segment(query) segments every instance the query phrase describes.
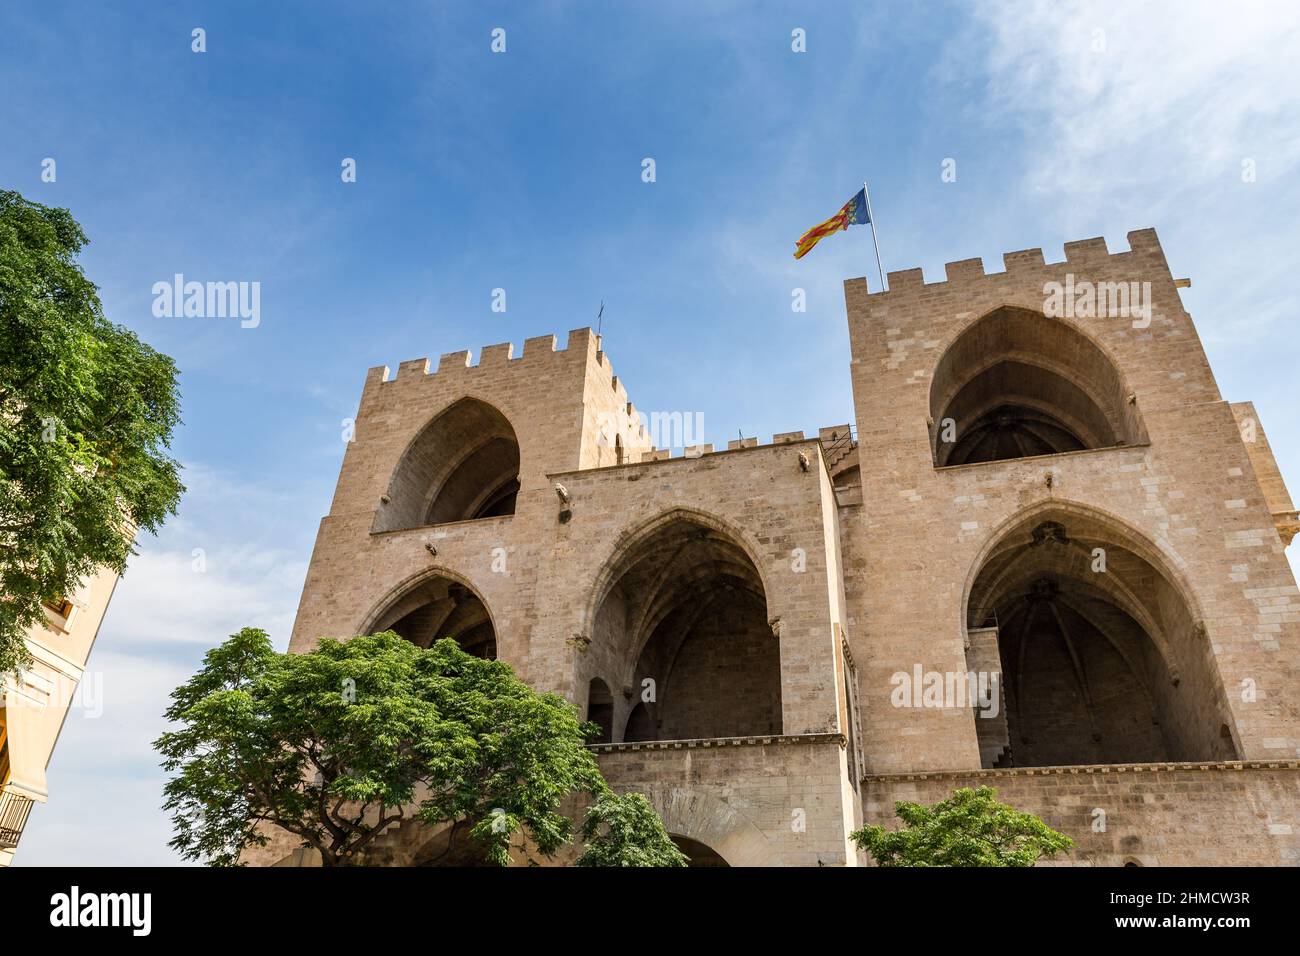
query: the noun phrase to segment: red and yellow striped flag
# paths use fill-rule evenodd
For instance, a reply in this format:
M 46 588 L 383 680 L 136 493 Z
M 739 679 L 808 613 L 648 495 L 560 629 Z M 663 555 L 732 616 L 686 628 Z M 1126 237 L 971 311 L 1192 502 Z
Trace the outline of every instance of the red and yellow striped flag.
M 846 230 L 851 224 L 870 224 L 870 219 L 867 209 L 864 187 L 835 214 L 824 222 L 808 230 L 797 242 L 794 257 L 798 260 L 805 255 L 823 238 L 837 231 Z

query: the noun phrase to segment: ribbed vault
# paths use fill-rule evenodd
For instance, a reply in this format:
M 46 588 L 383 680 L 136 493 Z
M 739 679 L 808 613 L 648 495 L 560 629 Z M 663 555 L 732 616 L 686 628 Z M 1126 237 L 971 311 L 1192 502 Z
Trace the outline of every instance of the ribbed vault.
M 489 614 L 481 599 L 468 586 L 444 577 L 434 577 L 422 581 L 396 600 L 376 618 L 373 632 L 391 630 L 420 647 L 429 647 L 434 641 L 446 638 L 454 639 L 469 653 L 484 659 L 495 659 L 497 651 L 495 631 Z
M 959 465 L 1145 442 L 1145 432 L 1116 367 L 1097 345 L 1069 324 L 1024 309 L 1003 307 L 979 319 L 960 334 L 939 361 L 932 376 L 930 402 L 934 459 L 936 466 Z
M 626 688 L 625 719 L 616 723 L 616 739 L 637 740 L 738 736 L 781 732 L 780 647 L 767 622 L 767 606 L 761 578 L 747 552 L 725 533 L 684 516 L 664 523 L 618 555 L 595 613 L 591 659 L 596 668 L 611 677 L 611 684 Z
M 1235 756 L 1220 685 L 1209 656 L 1204 631 L 1179 586 L 1158 568 L 1150 545 L 1131 533 L 1091 517 L 1064 513 L 1046 520 L 1041 517 L 1005 535 L 987 557 L 971 589 L 966 623 L 973 637 L 983 628 L 995 628 L 1006 722 L 1004 746 L 991 748 L 981 739 L 986 766 L 1038 766 L 1213 759 Z M 987 736 L 998 724 L 977 719 L 977 730 Z
M 519 489 L 520 448 L 514 431 L 504 415 L 493 406 L 471 397 L 459 400 L 434 417 L 409 445 L 392 475 L 385 501 L 380 504 L 373 531 L 386 531 L 513 514 Z

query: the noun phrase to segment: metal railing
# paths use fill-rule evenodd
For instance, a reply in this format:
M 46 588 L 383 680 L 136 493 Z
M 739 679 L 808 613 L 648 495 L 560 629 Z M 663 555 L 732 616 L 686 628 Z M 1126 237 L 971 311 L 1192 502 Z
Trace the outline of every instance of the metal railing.
M 850 425 L 848 431 L 832 440 L 823 442 L 823 447 L 828 464 L 832 466 L 856 446 L 856 426 Z
M 16 847 L 26 824 L 33 802 L 30 798 L 10 792 L 2 792 L 0 796 L 0 849 L 11 849 Z

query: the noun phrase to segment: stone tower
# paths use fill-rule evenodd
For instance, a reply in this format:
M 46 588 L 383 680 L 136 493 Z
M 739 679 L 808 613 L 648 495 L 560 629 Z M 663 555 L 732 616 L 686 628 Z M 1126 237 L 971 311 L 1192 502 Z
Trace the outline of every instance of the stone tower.
M 1295 807 L 1300 803 L 1296 588 L 1283 554 L 1297 518 L 1252 407 L 1223 401 L 1153 230 L 1130 233 L 1131 251 L 1110 255 L 1101 239 L 1068 244 L 1066 262 L 1047 265 L 1039 249 L 1006 255 L 1006 272 L 986 276 L 978 259 L 947 265 L 947 282 L 925 284 L 919 270 L 890 274 L 889 292 L 869 293 L 864 279 L 846 281 L 856 426 L 687 448 L 678 458 L 656 448 L 591 330 L 528 340 L 519 359 L 507 344 L 484 348 L 475 366 L 466 352 L 370 371 L 329 515 L 321 523 L 290 648 L 309 651 L 320 638 L 392 629 L 418 644 L 450 636 L 472 653 L 505 659 L 533 686 L 562 694 L 605 732 L 593 749 L 612 787 L 646 792 L 695 864 L 852 865 L 863 862 L 848 836 L 862 822 L 889 822 L 894 799 L 939 799 L 956 787 L 986 784 L 1077 840 L 1071 861 L 1096 864 L 1297 862 Z M 376 862 L 422 863 L 438 836 L 410 823 L 381 836 Z M 292 840 L 277 840 L 251 859 L 271 863 L 291 853 Z
M 988 781 L 1015 805 L 1038 812 L 1080 844 L 1074 858 L 1100 863 L 1296 863 L 1300 740 L 1297 589 L 1283 551 L 1297 527 L 1295 512 L 1252 406 L 1223 400 L 1153 229 L 1129 233 L 1130 251 L 1111 255 L 1101 238 L 1065 244 L 1066 261 L 1047 264 L 1040 249 L 1006 254 L 1004 272 L 986 275 L 979 259 L 947 264 L 945 282 L 926 284 L 919 269 L 890 274 L 888 293 L 870 295 L 863 280 L 846 282 L 856 407 L 864 505 L 858 519 L 844 517 L 853 556 L 846 584 L 864 697 L 867 815 L 884 818 L 893 799 L 931 799 L 959 786 Z M 922 673 L 998 669 L 1002 706 L 987 718 L 949 707 L 889 706 L 883 698 L 892 676 L 920 666 Z

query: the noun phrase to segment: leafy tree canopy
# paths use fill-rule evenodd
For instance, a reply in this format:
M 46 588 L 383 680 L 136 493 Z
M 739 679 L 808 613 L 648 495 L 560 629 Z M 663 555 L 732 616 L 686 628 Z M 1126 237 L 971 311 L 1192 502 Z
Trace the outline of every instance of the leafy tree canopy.
M 15 191 L 0 191 L 0 595 L 0 674 L 26 664 L 25 630 L 45 621 L 42 604 L 73 595 L 80 582 L 103 566 L 123 572 L 138 527 L 154 531 L 175 508 L 183 491 L 178 465 L 166 452 L 180 417 L 175 363 L 141 342 L 133 333 L 106 320 L 95 288 L 75 259 L 88 240 L 69 212 L 27 201 Z
M 582 867 L 687 867 L 687 858 L 667 834 L 658 815 L 647 798 L 639 793 L 630 793 L 620 796 L 611 793 L 603 795 L 588 809 L 581 834 L 588 845 L 575 864 Z
M 949 798 L 929 806 L 901 801 L 895 804 L 895 814 L 906 824 L 901 830 L 889 831 L 878 825 L 865 826 L 851 834 L 858 847 L 869 852 L 880 866 L 953 867 L 1028 867 L 1044 856 L 1049 858 L 1074 846 L 1070 838 L 1052 829 L 1034 815 L 1018 811 L 996 799 L 997 791 L 989 787 L 956 789 Z
M 612 796 L 585 742 L 598 728 L 579 721 L 575 709 L 558 695 L 534 693 L 505 663 L 472 657 L 447 638 L 424 650 L 391 632 L 339 641 L 325 640 L 310 654 L 278 654 L 262 630 L 245 628 L 207 655 L 201 671 L 174 692 L 166 717 L 182 726 L 161 736 L 155 744 L 173 777 L 165 787 L 165 809 L 172 811 L 175 835 L 170 844 L 187 858 L 223 865 L 236 865 L 244 848 L 266 844 L 265 824 L 280 826 L 320 852 L 325 866 L 363 863 L 365 849 L 389 826 L 408 818 L 451 827 L 449 842 L 466 833 L 490 861 L 504 865 L 525 839 L 546 857 L 572 839 L 573 822 L 560 811 L 569 794 L 585 792 L 606 808 Z M 632 850 L 630 839 L 608 848 L 609 835 L 595 834 L 596 852 L 609 862 Z M 653 835 L 654 826 L 641 819 L 636 833 Z M 671 842 L 655 817 L 661 839 Z

